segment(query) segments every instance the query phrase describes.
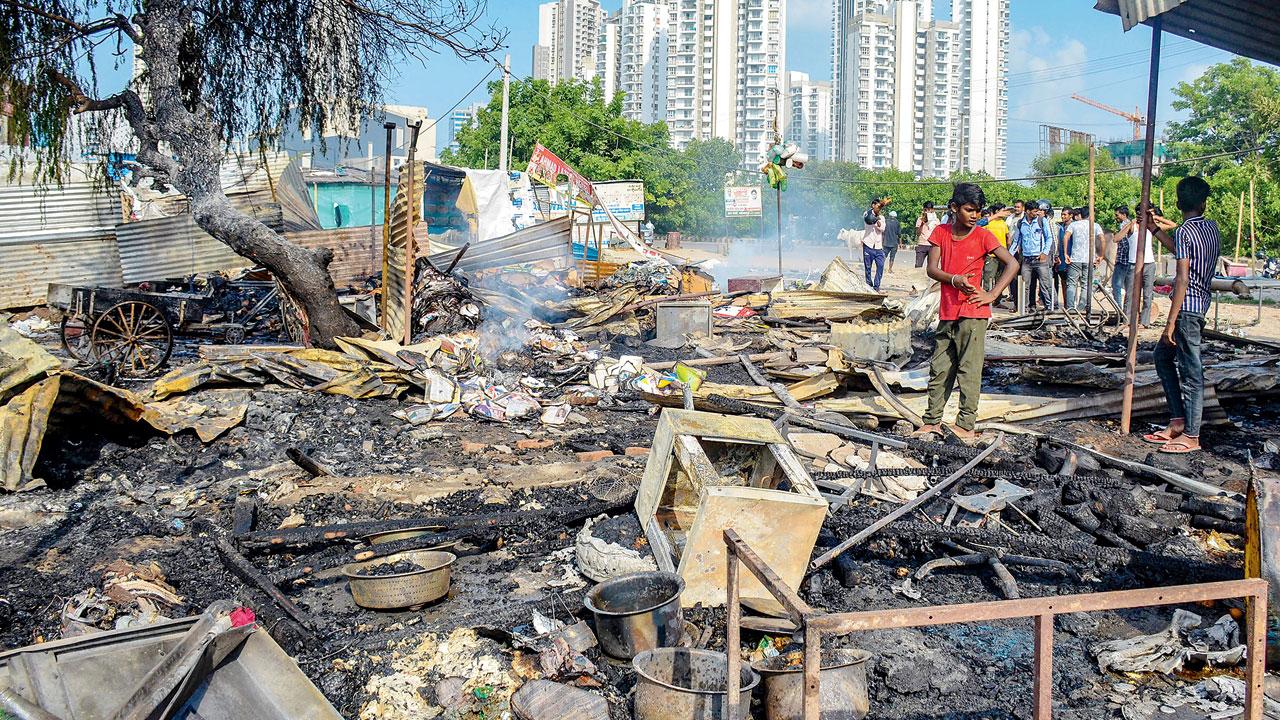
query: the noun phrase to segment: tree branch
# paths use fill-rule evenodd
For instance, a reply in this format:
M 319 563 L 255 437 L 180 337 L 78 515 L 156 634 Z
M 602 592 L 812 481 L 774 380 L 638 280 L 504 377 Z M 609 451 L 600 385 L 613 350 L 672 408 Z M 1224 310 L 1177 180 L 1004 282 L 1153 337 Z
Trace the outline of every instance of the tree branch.
M 125 16 L 118 13 L 111 17 L 104 18 L 85 24 L 78 22 L 74 19 L 50 12 L 42 8 L 15 0 L 0 0 L 1 2 L 17 9 L 31 13 L 50 21 L 62 24 L 84 37 L 108 30 L 123 32 L 135 42 L 141 42 L 141 36 Z
M 455 32 L 442 32 L 438 29 L 424 24 L 396 17 L 388 13 L 365 6 L 355 0 L 342 0 L 342 2 L 356 12 L 371 17 L 390 23 L 398 27 L 420 33 L 446 46 L 462 59 L 479 56 L 484 57 L 490 52 L 497 49 L 498 43 L 493 43 L 493 47 L 472 48 L 453 38 Z M 460 24 L 457 30 L 459 32 L 470 24 L 465 22 Z

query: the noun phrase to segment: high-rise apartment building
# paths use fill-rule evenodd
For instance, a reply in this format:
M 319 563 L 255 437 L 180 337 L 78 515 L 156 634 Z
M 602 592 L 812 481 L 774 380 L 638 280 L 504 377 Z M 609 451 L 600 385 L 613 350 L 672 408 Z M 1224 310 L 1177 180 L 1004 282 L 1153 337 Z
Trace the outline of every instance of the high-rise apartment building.
M 597 40 L 597 51 L 595 63 L 595 77 L 600 78 L 606 102 L 611 101 L 620 88 L 621 52 L 621 10 L 611 15 L 605 15 L 600 24 Z
M 781 112 L 782 99 L 772 93 L 785 94 L 785 51 L 786 33 L 785 0 L 671 0 L 669 20 L 668 87 L 667 118 L 673 144 L 680 149 L 693 140 L 717 137 L 732 141 L 747 165 L 754 164 L 772 140 L 775 107 Z
M 832 159 L 833 144 L 832 139 L 832 83 L 828 81 L 812 81 L 807 73 L 792 71 L 788 73 L 788 101 L 789 115 L 786 138 L 800 147 L 814 161 L 824 161 Z
M 932 0 L 836 0 L 833 22 L 835 156 L 873 168 L 897 168 L 924 176 L 944 177 L 959 169 L 984 170 L 996 175 L 1003 173 L 1005 152 L 1005 109 L 1007 105 L 1007 69 L 999 33 L 1007 16 L 1008 0 L 953 0 L 952 21 L 935 20 Z
M 478 122 L 478 114 L 486 106 L 482 103 L 477 103 L 464 108 L 460 108 L 453 111 L 450 116 L 446 128 L 446 137 L 441 145 L 447 147 L 454 152 L 459 151 L 458 134 L 463 128 L 475 126 Z
M 558 34 L 558 5 L 558 1 L 543 3 L 539 6 L 538 43 L 533 47 L 532 56 L 532 78 L 555 82 L 555 70 L 558 64 L 557 47 L 556 38 Z
M 620 34 L 619 88 L 623 93 L 623 116 L 647 123 L 661 122 L 666 120 L 668 93 L 669 9 L 667 0 L 624 0 L 618 19 Z
M 591 81 L 597 74 L 596 66 L 599 50 L 601 26 L 605 18 L 598 0 L 558 0 L 539 5 L 539 42 L 533 49 L 534 78 L 556 82 L 568 79 Z

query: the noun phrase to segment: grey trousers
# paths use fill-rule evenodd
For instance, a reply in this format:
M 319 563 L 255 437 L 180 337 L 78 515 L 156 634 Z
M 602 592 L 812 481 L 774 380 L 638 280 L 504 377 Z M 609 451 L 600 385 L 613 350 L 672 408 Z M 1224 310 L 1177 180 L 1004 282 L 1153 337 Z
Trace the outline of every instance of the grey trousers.
M 1165 393 L 1170 410 L 1171 419 L 1185 419 L 1185 435 L 1199 438 L 1203 411 L 1204 375 L 1201 353 L 1201 336 L 1206 322 L 1203 315 L 1183 311 L 1177 316 L 1174 336 L 1176 347 L 1171 347 L 1160 341 L 1154 352 L 1154 362 Z
M 1112 291 L 1117 301 L 1128 315 L 1130 311 L 1130 302 L 1126 301 L 1133 287 L 1133 275 L 1134 265 L 1127 263 L 1117 263 L 1112 279 Z M 1154 293 L 1155 262 L 1148 262 L 1144 264 L 1143 277 L 1142 303 L 1139 322 L 1143 325 L 1151 325 L 1151 311 Z
M 1028 307 L 1022 310 L 1029 311 L 1034 307 L 1034 298 L 1029 295 L 1038 285 L 1038 294 L 1046 310 L 1052 310 L 1054 306 L 1054 287 L 1052 261 L 1039 262 L 1035 257 L 1024 258 L 1020 273 Z M 1031 280 L 1035 277 L 1035 283 Z
M 1087 294 L 1084 286 L 1087 276 L 1088 262 L 1074 262 L 1067 266 L 1066 287 L 1066 301 L 1068 308 L 1075 310 L 1081 310 L 1085 308 Z

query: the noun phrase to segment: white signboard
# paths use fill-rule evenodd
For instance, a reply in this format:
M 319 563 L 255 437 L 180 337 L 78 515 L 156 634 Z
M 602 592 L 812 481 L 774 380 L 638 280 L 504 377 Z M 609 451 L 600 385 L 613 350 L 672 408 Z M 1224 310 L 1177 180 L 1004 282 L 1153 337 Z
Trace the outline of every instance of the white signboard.
M 760 186 L 725 186 L 725 218 L 762 217 L 762 192 Z
M 615 219 L 624 222 L 644 222 L 645 218 L 644 182 L 640 181 L 605 181 L 592 184 L 597 196 L 602 204 L 609 209 Z M 610 219 L 602 208 L 595 208 L 591 221 L 595 224 L 610 224 Z M 585 217 L 580 222 L 585 224 Z

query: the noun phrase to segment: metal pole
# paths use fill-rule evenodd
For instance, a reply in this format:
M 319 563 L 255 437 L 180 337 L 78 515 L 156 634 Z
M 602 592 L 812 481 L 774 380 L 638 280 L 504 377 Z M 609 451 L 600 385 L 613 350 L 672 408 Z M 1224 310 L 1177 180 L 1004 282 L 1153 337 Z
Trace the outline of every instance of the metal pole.
M 777 221 L 777 235 L 778 273 L 780 278 L 784 277 L 783 269 L 782 231 L 781 183 L 776 189 Z M 779 121 L 781 91 L 774 87 L 773 92 L 775 100 L 773 123 L 774 137 L 775 144 L 781 144 L 782 140 Z
M 1092 298 L 1094 291 L 1094 273 L 1095 259 L 1098 249 L 1096 245 L 1095 224 L 1096 211 L 1095 204 L 1095 163 L 1096 147 L 1090 143 L 1089 152 L 1089 177 L 1088 200 L 1089 215 L 1088 238 L 1090 251 L 1088 260 L 1085 296 L 1086 307 L 1085 311 L 1086 325 L 1091 323 Z
M 509 135 L 509 95 L 510 73 L 510 55 L 506 54 L 503 69 L 503 89 L 502 112 L 500 136 L 500 153 L 499 168 L 504 171 L 509 171 L 508 139 Z
M 1249 189 L 1250 217 L 1250 274 L 1256 276 L 1257 274 L 1256 261 L 1257 257 L 1256 244 L 1256 216 L 1255 193 L 1255 178 L 1251 176 Z
M 1149 226 L 1147 208 L 1150 207 L 1156 122 L 1160 57 L 1162 34 L 1162 17 L 1156 16 L 1153 21 L 1148 95 L 1147 122 L 1142 174 L 1141 211 L 1139 221 L 1130 310 L 1125 382 L 1122 395 L 1121 434 L 1130 433 L 1133 400 L 1133 391 L 1136 373 L 1136 358 L 1138 326 L 1143 297 L 1145 241 Z
M 1235 263 L 1239 263 L 1242 237 L 1244 210 L 1244 204 L 1245 192 L 1241 190 L 1239 201 L 1237 231 L 1237 235 L 1233 259 Z
M 409 122 L 410 136 L 407 161 L 408 174 L 406 183 L 406 225 L 404 281 L 404 323 L 402 344 L 407 345 L 412 342 L 412 322 L 414 271 L 416 263 L 416 239 L 414 235 L 415 217 L 418 204 L 415 194 L 421 190 L 415 186 L 415 164 L 416 146 L 422 121 Z
M 388 247 L 390 236 L 390 207 L 391 203 L 390 182 L 392 142 L 393 132 L 397 126 L 395 122 L 385 122 L 384 127 L 386 134 L 384 162 L 384 212 L 382 258 L 382 287 L 380 323 L 381 327 L 386 331 L 387 299 L 386 283 L 389 272 L 389 264 Z
M 739 720 L 737 711 L 740 682 L 741 647 L 740 632 L 741 611 L 739 591 L 739 560 L 735 547 L 726 543 L 727 598 L 726 609 L 726 619 L 727 691 L 724 706 L 723 720 Z

